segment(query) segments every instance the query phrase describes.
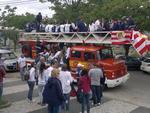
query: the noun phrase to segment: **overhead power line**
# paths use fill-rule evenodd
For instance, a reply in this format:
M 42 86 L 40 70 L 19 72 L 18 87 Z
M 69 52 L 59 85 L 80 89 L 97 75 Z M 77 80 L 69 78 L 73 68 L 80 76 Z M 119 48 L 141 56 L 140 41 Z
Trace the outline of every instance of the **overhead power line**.
M 38 3 L 38 1 L 36 0 L 27 0 L 25 1 L 9 1 L 4 3 L 0 3 L 0 6 L 13 5 L 20 5 L 27 4 Z

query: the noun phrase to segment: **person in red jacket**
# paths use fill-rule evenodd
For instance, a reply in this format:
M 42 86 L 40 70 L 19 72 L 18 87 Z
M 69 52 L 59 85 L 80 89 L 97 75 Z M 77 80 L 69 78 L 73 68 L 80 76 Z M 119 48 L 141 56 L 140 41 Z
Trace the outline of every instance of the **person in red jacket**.
M 3 80 L 6 74 L 5 70 L 4 70 L 3 66 L 0 65 L 0 99 L 1 99 L 3 91 Z
M 90 96 L 91 92 L 90 94 L 91 90 L 91 81 L 89 76 L 88 75 L 88 71 L 84 69 L 81 73 L 81 76 L 79 80 L 78 86 L 81 91 L 83 94 L 82 101 L 81 106 L 82 104 L 82 113 L 84 113 L 85 109 L 86 106 L 87 108 L 87 113 L 90 113 L 90 98 L 91 94 Z

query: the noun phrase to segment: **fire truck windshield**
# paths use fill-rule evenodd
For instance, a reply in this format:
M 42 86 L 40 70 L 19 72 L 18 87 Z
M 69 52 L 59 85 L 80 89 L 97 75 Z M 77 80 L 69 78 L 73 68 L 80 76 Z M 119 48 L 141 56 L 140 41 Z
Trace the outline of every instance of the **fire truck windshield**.
M 111 49 L 109 48 L 105 49 L 104 49 L 97 51 L 97 58 L 100 59 L 113 58 L 113 53 Z

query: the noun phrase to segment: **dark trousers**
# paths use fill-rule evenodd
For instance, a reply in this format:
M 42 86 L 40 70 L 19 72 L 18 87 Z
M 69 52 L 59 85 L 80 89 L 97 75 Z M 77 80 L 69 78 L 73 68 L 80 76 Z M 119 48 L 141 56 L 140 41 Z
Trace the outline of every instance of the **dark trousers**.
M 64 94 L 64 101 L 62 106 L 62 110 L 63 109 L 67 111 L 69 111 L 70 98 L 70 94 Z
M 3 84 L 4 83 L 0 82 L 0 99 L 1 99 L 3 92 Z
M 48 113 L 59 113 L 60 109 L 60 106 L 59 105 L 55 106 L 51 105 L 48 105 Z
M 102 90 L 101 86 L 98 86 L 92 85 L 92 90 L 93 102 L 94 104 L 101 103 L 102 91 Z
M 34 88 L 35 82 L 31 81 L 29 81 L 27 82 L 29 87 L 28 98 L 29 99 L 32 101 L 33 90 Z
M 90 94 L 89 93 L 85 94 L 83 93 L 82 107 L 82 113 L 84 113 L 85 109 L 86 106 L 87 113 L 90 113 Z

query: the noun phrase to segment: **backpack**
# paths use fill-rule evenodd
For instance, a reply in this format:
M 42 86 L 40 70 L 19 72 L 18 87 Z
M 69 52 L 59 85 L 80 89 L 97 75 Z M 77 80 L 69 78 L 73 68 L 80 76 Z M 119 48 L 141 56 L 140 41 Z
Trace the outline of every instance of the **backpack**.
M 28 69 L 26 67 L 25 69 L 24 76 L 24 80 L 27 81 L 28 81 L 30 77 L 30 73 Z

